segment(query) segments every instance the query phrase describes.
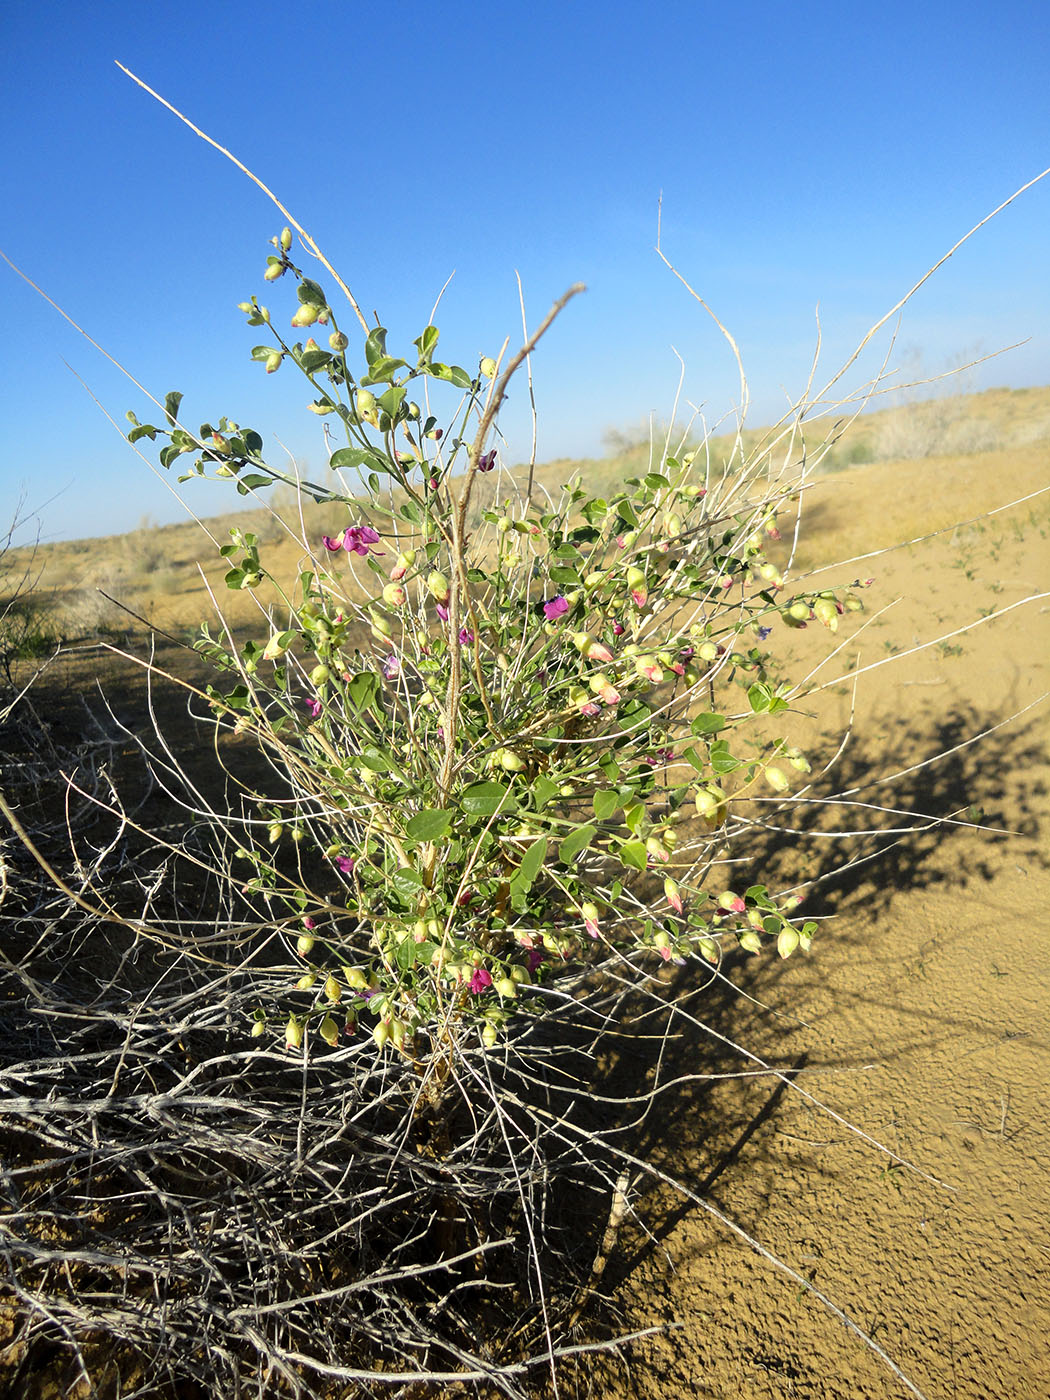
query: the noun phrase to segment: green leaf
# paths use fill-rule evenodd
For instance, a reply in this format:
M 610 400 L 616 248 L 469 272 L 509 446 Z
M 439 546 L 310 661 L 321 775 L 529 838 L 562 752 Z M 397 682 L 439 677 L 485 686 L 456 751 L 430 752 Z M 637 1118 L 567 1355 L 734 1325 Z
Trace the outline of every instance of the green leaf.
M 624 822 L 633 833 L 637 835 L 645 818 L 646 813 L 644 804 L 640 802 L 634 802 L 624 808 Z
M 700 713 L 691 721 L 690 732 L 697 737 L 718 731 L 725 727 L 727 722 L 723 716 L 715 713 Z
M 632 506 L 627 500 L 617 501 L 615 506 L 618 517 L 630 528 L 634 529 L 638 528 L 638 519 Z
M 727 740 L 716 740 L 711 747 L 711 766 L 717 774 L 726 774 L 736 770 L 744 765 L 744 761 L 736 758 L 730 754 Z
M 753 712 L 774 714 L 788 708 L 787 702 L 776 695 L 774 688 L 767 683 L 757 682 L 747 689 L 748 699 Z
M 157 435 L 157 429 L 151 425 L 140 425 L 127 435 L 129 443 L 134 443 L 143 437 L 148 437 L 152 440 L 155 440 Z
M 370 367 L 381 358 L 386 356 L 386 344 L 387 330 L 381 326 L 373 329 L 369 334 L 365 342 L 364 351 L 366 362 Z
M 658 473 L 649 473 L 644 477 L 645 484 L 653 490 L 657 490 L 669 487 L 670 483 L 666 477 Z
M 176 426 L 179 409 L 184 395 L 178 391 L 172 391 L 166 394 L 164 408 L 165 414 L 168 421 L 172 428 Z
M 411 899 L 417 894 L 423 883 L 421 873 L 411 867 L 400 867 L 394 871 L 390 878 L 390 882 L 394 889 L 404 898 Z
M 541 774 L 534 779 L 531 786 L 534 809 L 538 811 L 547 805 L 559 792 L 559 785 L 555 782 Z
M 526 850 L 522 858 L 513 882 L 524 892 L 528 890 L 542 867 L 546 858 L 549 839 L 545 836 L 541 836 Z
M 453 813 L 445 809 L 421 810 L 406 823 L 406 831 L 410 838 L 417 841 L 435 841 L 446 835 L 451 826 Z
M 473 382 L 470 375 L 460 367 L 441 364 L 432 364 L 430 372 L 436 377 L 452 384 L 457 388 L 464 390 L 471 388 Z
M 346 691 L 351 704 L 359 711 L 370 708 L 374 705 L 379 687 L 379 678 L 372 672 L 362 672 L 354 675 L 347 684 Z
M 362 764 L 371 771 L 380 773 L 390 771 L 392 765 L 388 755 L 374 745 L 366 745 L 362 750 L 360 757 Z
M 469 816 L 490 816 L 498 811 L 505 812 L 516 810 L 517 804 L 506 785 L 492 781 L 474 783 L 464 790 L 460 802 L 462 809 Z
M 407 937 L 398 944 L 395 954 L 395 962 L 400 970 L 407 971 L 419 960 L 423 945 L 417 945 L 412 937 Z
M 707 761 L 693 748 L 691 747 L 684 751 L 682 756 L 687 760 L 699 775 L 703 775 L 706 771 L 707 767 Z
M 241 494 L 246 494 L 250 490 L 256 490 L 271 486 L 273 482 L 273 477 L 256 473 L 251 473 L 239 479 L 237 485 Z
M 643 842 L 637 840 L 633 840 L 624 843 L 620 846 L 618 854 L 622 864 L 626 867 L 644 871 L 647 866 L 648 853 Z
M 593 796 L 593 807 L 596 819 L 602 821 L 609 819 L 615 812 L 620 804 L 620 800 L 616 792 L 611 789 L 598 789 Z
M 370 364 L 368 374 L 360 379 L 363 386 L 391 380 L 398 369 L 406 367 L 406 362 L 402 359 L 386 356 L 380 356 Z
M 391 388 L 378 398 L 378 405 L 389 414 L 394 419 L 406 394 L 406 390 L 402 385 Z
M 576 856 L 584 850 L 588 848 L 597 834 L 597 828 L 592 825 L 585 824 L 574 831 L 562 841 L 559 847 L 559 860 L 566 864 L 571 863 Z
M 300 283 L 297 289 L 298 300 L 302 305 L 311 304 L 322 308 L 328 304 L 324 291 L 317 282 L 304 278 Z
M 439 339 L 439 329 L 430 324 L 413 343 L 419 351 L 420 362 L 429 362 Z
M 299 365 L 306 373 L 311 374 L 331 362 L 334 357 L 321 348 L 304 350 L 298 358 Z
M 566 566 L 554 566 L 549 571 L 549 577 L 553 583 L 578 587 L 581 581 L 576 570 Z
M 363 467 L 367 469 L 389 473 L 392 471 L 392 466 L 387 460 L 374 450 L 353 448 L 342 448 L 333 453 L 328 464 L 334 469 L 349 469 Z
M 419 507 L 415 501 L 408 500 L 399 507 L 398 513 L 402 518 L 411 523 L 420 524 L 422 521 L 422 514 Z

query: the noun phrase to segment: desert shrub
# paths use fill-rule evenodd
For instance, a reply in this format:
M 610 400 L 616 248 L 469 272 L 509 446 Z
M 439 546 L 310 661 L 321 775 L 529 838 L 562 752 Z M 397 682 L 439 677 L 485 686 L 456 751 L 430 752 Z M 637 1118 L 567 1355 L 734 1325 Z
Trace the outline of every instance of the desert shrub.
M 271 464 L 263 435 L 221 404 L 197 427 L 172 391 L 147 423 L 129 413 L 131 443 L 159 442 L 162 467 L 231 482 L 256 501 L 278 486 L 304 503 L 271 532 L 235 523 L 220 548 L 228 591 L 255 600 L 255 627 L 236 630 L 221 614 L 203 623 L 196 645 L 211 679 L 183 685 L 210 728 L 226 783 L 210 785 L 163 737 L 139 741 L 155 780 L 184 816 L 177 831 L 127 812 L 118 797 L 70 782 L 70 792 L 111 821 L 64 880 L 6 801 L 3 811 L 49 879 L 22 885 L 21 927 L 47 930 L 10 959 L 26 1005 L 44 999 L 63 1028 L 28 1056 L 8 1046 L 9 1126 L 28 1146 L 36 1201 L 6 1247 L 7 1286 L 32 1336 L 42 1331 L 84 1375 L 88 1345 L 107 1335 L 145 1387 L 196 1382 L 211 1392 L 375 1394 L 379 1387 L 470 1385 L 523 1396 L 577 1346 L 573 1334 L 640 1173 L 671 1185 L 771 1257 L 711 1203 L 634 1151 L 632 1132 L 659 1092 L 672 1024 L 710 1032 L 701 1009 L 740 954 L 786 959 L 809 951 L 819 923 L 798 914 L 799 895 L 761 869 L 756 832 L 785 830 L 811 782 L 811 762 L 793 740 L 793 713 L 820 683 L 787 674 L 778 644 L 802 628 L 828 638 L 830 655 L 859 617 L 866 580 L 850 572 L 818 591 L 792 575 L 805 483 L 837 438 L 807 445 L 805 426 L 839 376 L 765 433 L 651 439 L 634 475 L 596 493 L 577 478 L 542 488 L 531 465 L 511 473 L 494 442 L 505 389 L 579 288 L 571 288 L 516 354 L 464 366 L 438 359 L 439 328 L 427 324 L 408 348 L 366 323 L 346 285 L 301 228 L 302 245 L 325 271 L 301 265 L 285 226 L 263 272 L 281 303 L 242 302 L 261 373 L 302 373 L 337 442 L 325 481 L 304 480 Z M 269 540 L 300 528 L 294 577 L 268 565 Z M 634 1079 L 621 1050 L 626 1039 L 655 1048 Z M 677 1082 L 706 1077 L 703 1061 L 680 1066 Z M 790 1078 L 734 1045 L 755 1072 Z M 854 1327 L 808 1280 L 778 1265 Z M 149 994 L 128 998 L 131 967 Z M 56 1239 L 72 1272 L 55 1276 Z

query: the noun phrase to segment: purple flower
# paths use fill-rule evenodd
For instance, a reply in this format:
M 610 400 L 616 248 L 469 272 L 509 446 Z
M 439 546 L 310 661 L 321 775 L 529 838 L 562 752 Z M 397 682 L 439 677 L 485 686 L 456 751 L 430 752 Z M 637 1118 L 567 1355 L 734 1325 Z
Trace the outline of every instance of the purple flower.
M 355 861 L 352 857 L 344 856 L 337 856 L 334 863 L 341 872 L 347 875 L 353 874 L 355 867 Z
M 625 626 L 618 620 L 612 623 L 612 631 L 615 636 L 620 636 L 624 634 L 626 630 Z
M 370 547 L 381 540 L 379 534 L 372 528 L 368 526 L 361 526 L 357 527 L 348 527 L 344 534 L 343 547 L 346 551 L 365 556 L 370 552 Z
M 760 626 L 757 630 L 757 637 L 760 642 L 766 640 L 772 631 L 772 627 L 768 626 Z
M 439 603 L 436 606 L 436 610 L 439 618 L 443 621 L 447 621 L 449 616 L 449 611 L 446 605 Z
M 485 968 L 478 968 L 474 972 L 469 985 L 469 990 L 475 994 L 479 994 L 483 992 L 492 985 L 493 980 L 491 975 Z
M 543 603 L 543 611 L 547 621 L 554 621 L 568 613 L 570 609 L 570 605 L 562 594 L 557 596 Z
M 469 629 L 465 627 L 460 629 L 458 638 L 460 645 L 465 645 L 472 644 L 475 639 L 474 633 Z
M 478 470 L 481 472 L 488 472 L 494 469 L 496 462 L 497 450 L 494 448 L 488 452 L 480 456 L 478 460 Z
M 343 547 L 343 537 L 332 538 L 326 535 L 322 535 L 322 542 L 326 550 L 330 552 L 335 552 L 339 550 Z
M 382 666 L 382 670 L 383 674 L 386 679 L 394 679 L 400 672 L 400 660 L 394 652 L 383 659 Z
M 322 704 L 318 699 L 311 697 L 304 697 L 302 703 L 309 714 L 311 719 L 315 720 L 319 718 L 322 712 Z
M 527 949 L 527 964 L 530 973 L 534 973 L 545 961 L 545 955 L 542 950 L 535 948 Z

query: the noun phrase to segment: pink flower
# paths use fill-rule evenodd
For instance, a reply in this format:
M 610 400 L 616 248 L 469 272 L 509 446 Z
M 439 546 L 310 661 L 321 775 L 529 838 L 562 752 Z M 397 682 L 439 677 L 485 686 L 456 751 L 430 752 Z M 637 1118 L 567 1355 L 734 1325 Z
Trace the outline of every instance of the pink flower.
M 602 643 L 596 641 L 589 644 L 586 649 L 584 654 L 588 659 L 604 663 L 611 662 L 615 659 L 613 653 Z
M 623 635 L 626 631 L 626 626 L 619 621 L 613 621 L 612 626 L 613 635 L 618 637 Z
M 394 679 L 400 672 L 400 662 L 396 654 L 392 653 L 383 659 L 382 666 L 382 670 L 383 674 L 386 679 Z
M 543 603 L 543 611 L 547 621 L 554 621 L 568 613 L 570 609 L 569 604 L 563 595 L 556 595 L 555 597 Z
M 473 643 L 475 639 L 474 633 L 468 628 L 464 627 L 460 629 L 458 638 L 460 645 L 468 645 Z
M 326 535 L 322 535 L 322 542 L 326 550 L 330 552 L 335 552 L 339 550 L 343 547 L 343 541 L 342 537 L 333 538 Z
M 530 973 L 534 973 L 545 961 L 545 955 L 542 950 L 535 948 L 527 949 L 527 963 Z
M 580 713 L 585 716 L 593 718 L 601 715 L 601 708 L 599 703 L 589 701 L 584 703 L 580 707 Z
M 347 552 L 355 553 L 361 556 L 366 556 L 370 551 L 370 547 L 381 540 L 379 534 L 372 528 L 368 526 L 361 526 L 357 527 L 348 527 L 344 534 L 343 547 Z
M 436 610 L 439 618 L 443 621 L 447 621 L 449 616 L 449 612 L 448 608 L 445 604 L 439 603 L 436 606 Z
M 312 720 L 318 719 L 322 712 L 322 705 L 320 701 L 313 697 L 304 697 L 302 701 L 303 706 L 308 712 Z
M 494 469 L 496 462 L 497 453 L 495 447 L 488 452 L 479 456 L 477 467 L 480 472 L 488 472 Z
M 336 856 L 334 862 L 339 870 L 344 874 L 351 875 L 354 871 L 356 863 L 354 858 L 346 856 Z
M 479 994 L 483 992 L 492 985 L 493 980 L 491 975 L 485 968 L 477 968 L 474 972 L 469 985 L 469 990 L 475 994 Z

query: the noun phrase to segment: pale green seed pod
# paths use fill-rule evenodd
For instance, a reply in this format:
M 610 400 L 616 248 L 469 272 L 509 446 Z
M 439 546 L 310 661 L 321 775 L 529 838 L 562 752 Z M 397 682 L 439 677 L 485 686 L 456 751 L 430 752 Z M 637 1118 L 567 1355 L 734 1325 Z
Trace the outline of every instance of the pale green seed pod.
M 798 948 L 800 941 L 799 933 L 793 928 L 788 927 L 781 930 L 777 940 L 777 950 L 780 957 L 785 960 Z

